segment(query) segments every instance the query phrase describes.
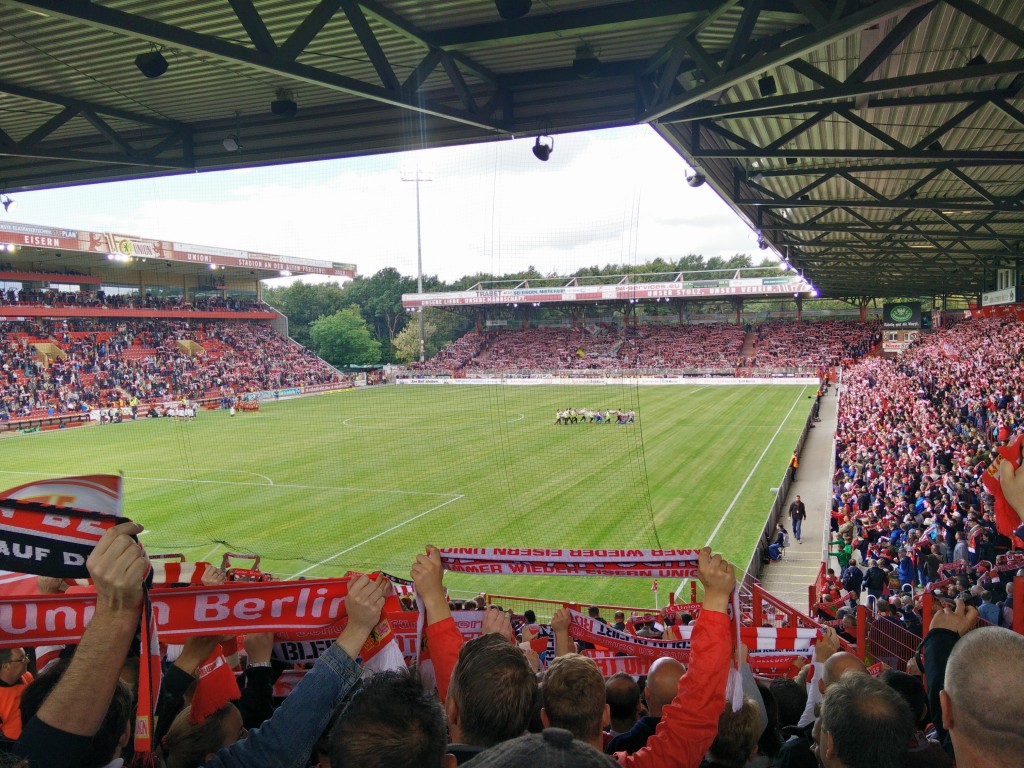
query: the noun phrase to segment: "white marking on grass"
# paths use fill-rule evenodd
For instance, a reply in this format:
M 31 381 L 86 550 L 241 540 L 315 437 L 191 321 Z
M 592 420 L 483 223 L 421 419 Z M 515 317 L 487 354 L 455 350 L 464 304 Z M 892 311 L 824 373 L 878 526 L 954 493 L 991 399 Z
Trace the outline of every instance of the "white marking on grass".
M 334 491 L 353 491 L 392 494 L 448 497 L 458 495 L 449 493 L 411 491 L 376 488 L 310 485 L 274 483 L 273 488 L 279 489 L 321 490 Z M 242 486 L 268 487 L 264 483 L 191 479 L 179 479 L 125 475 L 126 479 L 142 481 L 177 483 L 215 484 Z
M 199 559 L 199 562 L 207 562 L 209 557 L 219 550 L 224 545 L 218 544 L 207 553 Z
M 801 391 L 788 412 L 781 422 L 760 456 L 753 466 L 738 490 L 729 506 L 712 532 L 704 546 L 710 546 L 727 518 L 738 502 L 746 487 L 774 442 L 785 426 L 796 405 L 803 400 L 806 387 L 801 389 Z M 680 583 L 678 595 L 685 588 L 687 580 L 684 580 Z
M 376 416 L 357 416 L 347 418 L 342 421 L 342 426 L 357 429 L 378 429 L 384 421 Z M 481 417 L 470 419 L 458 419 L 457 424 L 492 424 L 492 419 Z M 396 425 L 388 425 L 388 430 L 414 431 L 421 430 L 420 426 L 415 425 L 406 426 L 400 424 Z M 502 422 L 506 424 L 516 423 L 525 419 L 525 413 L 519 413 L 516 417 Z M 354 423 L 355 422 L 367 422 L 366 424 Z
M 311 565 L 304 569 L 286 578 L 288 579 L 294 579 L 322 565 L 332 561 L 345 554 L 396 530 L 464 497 L 462 493 L 448 500 L 374 535 L 331 556 Z
M 461 494 L 438 492 L 426 492 L 362 487 L 326 486 L 274 483 L 271 479 L 263 475 L 257 475 L 264 478 L 275 488 L 308 490 L 353 491 L 407 495 L 419 495 L 443 497 L 460 496 Z M 266 487 L 264 483 L 215 480 L 186 479 L 139 476 L 124 474 L 125 479 L 156 482 L 179 483 L 214 484 L 245 486 Z M 32 476 L 37 476 L 41 473 L 35 472 L 4 470 L 0 470 L 0 474 L 6 474 Z M 246 473 L 255 475 L 258 473 Z

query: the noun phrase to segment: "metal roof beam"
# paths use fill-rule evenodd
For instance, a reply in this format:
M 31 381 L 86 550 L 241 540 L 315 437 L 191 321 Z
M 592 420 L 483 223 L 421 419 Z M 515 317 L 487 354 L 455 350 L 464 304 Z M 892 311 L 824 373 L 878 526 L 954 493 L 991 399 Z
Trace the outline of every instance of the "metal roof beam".
M 170 130 L 180 130 L 184 128 L 184 124 L 176 121 L 168 120 L 105 105 L 68 97 L 0 80 L 0 92 L 2 92 L 32 100 L 58 105 L 80 111 L 88 111 L 142 124 Z
M 766 177 L 787 177 L 817 175 L 828 172 L 833 172 L 841 170 L 851 173 L 863 172 L 868 173 L 913 170 L 930 170 L 936 167 L 934 162 L 908 162 L 904 163 L 868 163 L 856 164 L 844 163 L 840 166 L 781 167 L 776 169 L 764 168 L 757 171 Z M 957 161 L 957 166 L 962 168 L 973 167 L 994 167 L 1019 164 L 1019 160 L 967 160 L 961 159 Z
M 759 199 L 736 199 L 735 204 L 773 208 L 802 208 L 827 206 L 861 208 L 904 209 L 925 209 L 940 208 L 947 211 L 961 210 L 966 211 L 993 211 L 1018 213 L 1024 210 L 1024 204 L 1017 202 L 1012 203 L 1004 201 L 993 204 L 981 199 L 973 200 L 962 198 L 907 200 L 890 200 L 880 196 L 879 199 L 842 200 L 838 199 L 816 200 L 801 200 L 790 197 L 771 200 Z
M 1020 48 L 1024 48 L 1024 31 L 1019 28 L 1016 23 L 1007 20 L 983 8 L 971 0 L 945 0 L 946 3 L 989 29 L 997 35 L 1007 40 Z
M 749 46 L 756 22 L 761 11 L 762 0 L 746 0 L 741 17 L 735 28 L 720 70 L 730 71 L 740 59 L 742 54 Z
M 862 28 L 920 2 L 920 0 L 882 0 L 863 9 L 857 9 L 813 32 L 799 36 L 785 44 L 775 47 L 761 55 L 744 60 L 721 75 L 688 92 L 682 97 L 662 105 L 641 117 L 644 122 L 656 121 L 688 106 L 734 86 L 765 70 L 771 69 L 845 37 Z
M 182 161 L 162 160 L 152 157 L 141 155 L 130 156 L 113 154 L 106 155 L 40 147 L 27 147 L 16 146 L 0 148 L 0 156 L 28 158 L 42 160 L 50 160 L 104 164 L 120 166 L 134 166 L 141 169 L 162 168 L 185 171 L 194 169 L 190 162 Z
M 790 149 L 778 150 L 758 149 L 694 148 L 692 152 L 693 157 L 707 159 L 744 158 L 761 160 L 775 158 L 827 158 L 831 159 L 890 160 L 902 159 L 913 160 L 934 160 L 928 167 L 934 167 L 937 161 L 955 161 L 970 160 L 985 161 L 979 165 L 991 164 L 1024 163 L 1024 151 L 1002 150 L 949 149 L 935 150 L 868 150 L 848 148 L 844 149 Z
M 188 50 L 201 55 L 241 64 L 250 68 L 386 104 L 491 131 L 505 131 L 506 127 L 498 123 L 424 101 L 403 99 L 399 91 L 377 86 L 336 73 L 292 61 L 276 54 L 268 54 L 213 36 L 188 30 L 108 7 L 90 3 L 67 3 L 62 0 L 8 0 L 20 6 L 37 10 L 49 15 L 82 23 L 94 28 Z
M 940 139 L 944 136 L 953 128 L 975 113 L 989 102 L 982 100 L 976 100 L 965 107 L 945 121 L 939 126 L 928 134 L 912 147 L 914 149 L 924 149 Z
M 906 146 L 884 131 L 858 116 L 851 110 L 847 109 L 837 110 L 837 114 L 844 118 L 851 124 L 859 128 L 864 132 L 896 150 L 901 150 L 906 149 Z
M 997 241 L 1011 239 L 1024 240 L 1024 234 L 1012 235 L 991 233 L 987 234 L 969 233 L 965 231 L 950 232 L 945 230 L 925 229 L 907 224 L 907 229 L 893 229 L 882 227 L 868 227 L 862 224 L 832 225 L 808 225 L 794 222 L 776 224 L 767 224 L 762 227 L 763 231 L 800 232 L 819 232 L 829 234 L 852 234 L 856 232 L 864 234 L 904 236 L 930 236 L 940 240 L 963 241 Z M 806 245 L 811 241 L 794 238 L 794 244 Z M 1024 220 L 1017 220 L 1017 226 L 1024 224 Z
M 274 54 L 277 50 L 277 46 L 259 13 L 254 6 L 251 0 L 228 0 L 231 6 L 257 51 L 267 54 Z
M 653 55 L 649 58 L 641 74 L 648 75 L 663 67 L 686 38 L 694 37 L 705 28 L 716 21 L 738 4 L 740 0 L 721 0 L 715 8 L 707 11 L 679 31 Z M 678 71 L 678 66 L 671 76 L 675 77 Z
M 341 5 L 341 0 L 321 0 L 318 4 L 293 31 L 285 42 L 279 48 L 278 52 L 281 57 L 290 60 L 295 60 L 331 20 Z
M 924 73 L 919 73 L 852 84 L 843 83 L 839 86 L 719 105 L 693 104 L 682 109 L 663 112 L 662 123 L 682 122 L 698 119 L 764 115 L 763 110 L 782 108 L 806 107 L 805 111 L 815 111 L 827 107 L 826 103 L 879 93 L 950 83 L 962 83 L 968 81 L 1024 72 L 1024 59 L 1019 59 L 961 67 Z M 966 98 L 962 90 L 952 100 L 958 101 L 977 100 L 981 94 L 971 92 Z M 844 103 L 831 108 L 854 108 L 856 103 Z M 906 99 L 900 99 L 898 103 L 907 103 Z M 644 120 L 652 119 L 645 115 Z
M 35 129 L 21 140 L 20 145 L 24 147 L 29 147 L 41 141 L 79 114 L 80 110 L 72 107 L 66 107 Z
M 356 0 L 343 0 L 342 5 L 343 10 L 367 57 L 385 88 L 394 91 L 399 90 L 399 82 L 381 46 Z
M 820 122 L 828 116 L 828 112 L 822 111 L 798 124 L 778 138 L 770 143 L 767 148 L 774 151 L 783 147 L 795 138 L 808 130 Z
M 845 83 L 849 84 L 862 83 L 874 73 L 884 60 L 888 58 L 894 51 L 920 24 L 938 4 L 937 0 L 932 0 L 910 10 L 860 63 L 846 78 Z
M 718 0 L 696 0 L 682 4 L 675 0 L 650 0 L 644 3 L 624 3 L 596 8 L 583 8 L 551 13 L 533 13 L 517 20 L 503 20 L 433 31 L 430 35 L 436 45 L 443 47 L 477 46 L 501 44 L 510 40 L 535 37 L 552 37 L 560 33 L 592 31 L 610 27 L 619 30 L 665 17 L 680 17 L 697 22 L 719 5 Z M 785 5 L 781 2 L 774 2 L 775 7 Z

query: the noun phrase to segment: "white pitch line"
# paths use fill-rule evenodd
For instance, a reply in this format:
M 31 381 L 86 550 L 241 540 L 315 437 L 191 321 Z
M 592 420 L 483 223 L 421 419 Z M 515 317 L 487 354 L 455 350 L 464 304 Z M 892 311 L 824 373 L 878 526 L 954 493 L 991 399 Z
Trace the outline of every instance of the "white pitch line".
M 444 497 L 462 496 L 458 494 L 438 492 L 425 492 L 359 487 L 348 487 L 289 484 L 274 483 L 271 479 L 263 475 L 258 475 L 268 481 L 274 488 L 310 490 L 355 491 L 407 495 L 420 495 Z M 267 487 L 266 483 L 191 479 L 179 479 L 137 476 L 125 474 L 123 479 L 132 480 L 174 483 L 218 484 L 244 486 Z M 0 474 L 39 476 L 39 472 L 0 470 Z M 255 475 L 258 473 L 246 473 Z
M 274 488 L 309 490 L 355 491 L 407 495 L 420 495 L 444 497 L 458 495 L 453 493 L 425 492 L 360 487 L 326 486 L 273 483 Z M 217 484 L 244 486 L 267 487 L 264 483 L 186 479 L 176 479 L 125 475 L 125 479 L 132 480 L 178 483 Z
M 218 544 L 202 557 L 200 558 L 199 562 L 208 562 L 208 558 L 220 549 L 224 545 Z
M 286 578 L 288 579 L 294 579 L 351 551 L 377 539 L 414 521 L 464 497 L 464 494 L 460 494 L 430 509 L 416 515 L 369 538 L 318 562 Z
M 710 546 L 722 526 L 742 495 L 746 487 L 774 442 L 785 426 L 796 405 L 802 401 L 806 387 L 804 387 L 775 432 L 759 458 L 753 466 L 738 490 L 726 511 L 704 545 L 706 547 Z M 685 579 L 680 583 L 678 595 L 682 592 L 686 585 Z

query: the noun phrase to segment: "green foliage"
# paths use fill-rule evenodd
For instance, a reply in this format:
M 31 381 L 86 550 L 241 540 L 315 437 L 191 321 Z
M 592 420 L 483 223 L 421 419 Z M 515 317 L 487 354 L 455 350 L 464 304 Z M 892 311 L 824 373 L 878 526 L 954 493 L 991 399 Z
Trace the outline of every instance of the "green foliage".
M 358 277 L 345 285 L 345 295 L 346 303 L 357 304 L 370 327 L 373 335 L 380 343 L 385 353 L 385 361 L 392 360 L 392 348 L 396 337 L 405 326 L 409 315 L 403 308 L 401 298 L 403 294 L 417 292 L 417 283 L 414 278 L 402 276 L 395 268 L 389 267 L 380 270 L 371 277 Z
M 317 354 L 332 365 L 340 366 L 351 365 L 371 365 L 381 362 L 381 343 L 373 337 L 357 305 L 353 305 L 332 315 L 318 319 L 310 327 L 310 338 Z
M 322 317 L 333 315 L 350 302 L 345 300 L 344 288 L 334 283 L 309 284 L 298 281 L 286 287 L 263 289 L 263 299 L 287 317 L 289 321 L 289 335 L 304 346 L 311 346 L 310 327 L 312 323 Z
M 442 348 L 464 334 L 470 327 L 469 318 L 434 308 L 428 308 L 424 315 L 424 338 L 425 355 L 427 359 L 433 357 Z M 419 361 L 419 333 L 418 316 L 410 313 L 408 322 L 405 327 L 394 339 L 393 352 L 393 361 L 400 363 Z

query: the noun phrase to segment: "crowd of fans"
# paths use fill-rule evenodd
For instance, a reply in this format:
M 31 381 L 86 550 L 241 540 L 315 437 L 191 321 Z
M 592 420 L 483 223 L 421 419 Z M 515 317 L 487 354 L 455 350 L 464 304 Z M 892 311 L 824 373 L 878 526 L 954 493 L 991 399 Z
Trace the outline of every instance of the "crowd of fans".
M 535 370 L 555 371 L 608 370 L 678 370 L 695 369 L 729 371 L 739 368 L 760 369 L 814 369 L 864 355 L 880 341 L 879 324 L 830 320 L 810 322 L 768 321 L 758 327 L 750 356 L 743 354 L 748 329 L 729 323 L 614 326 L 603 324 L 572 328 L 535 328 L 467 333 L 422 365 L 414 363 L 409 368 L 470 373 L 477 371 L 511 373 Z
M 1008 444 L 1023 426 L 1018 372 L 1024 359 L 1024 324 L 1000 319 L 975 320 L 928 336 L 897 360 L 869 357 L 844 371 L 837 429 L 837 468 L 833 488 L 828 574 L 819 595 L 818 615 L 833 620 L 851 638 L 856 630 L 854 606 L 863 601 L 873 609 L 868 642 L 876 656 L 891 662 L 906 660 L 922 630 L 924 594 L 933 595 L 936 604 L 957 599 L 977 607 L 986 623 L 1009 627 L 1014 611 L 1013 578 L 1021 563 L 1006 558 L 1006 550 L 1020 548 L 1022 543 L 997 526 L 993 497 L 982 484 L 985 472 L 999 456 L 994 449 Z
M 243 300 L 235 298 L 213 297 L 203 297 L 186 300 L 184 296 L 173 296 L 163 297 L 136 293 L 107 295 L 103 290 L 70 292 L 50 289 L 40 291 L 25 289 L 16 290 L 12 288 L 5 291 L 0 290 L 0 306 L 40 306 L 52 308 L 152 309 L 157 310 L 226 311 L 269 311 L 267 306 L 257 300 Z
M 839 320 L 819 320 L 812 322 L 795 322 L 783 320 L 770 320 L 758 325 L 753 356 L 745 363 L 751 368 L 792 368 L 824 365 L 831 366 L 838 365 L 844 360 L 861 358 L 881 342 L 881 326 L 877 321 L 863 323 Z
M 439 551 L 429 546 L 411 565 L 432 675 L 402 663 L 362 670 L 358 664 L 370 634 L 378 632 L 389 582 L 356 575 L 348 586 L 346 627 L 282 703 L 271 686 L 284 667 L 271 659 L 272 635 L 248 635 L 239 663 L 237 691 L 211 709 L 199 705 L 201 684 L 220 637 L 192 637 L 166 665 L 153 731 L 158 756 L 169 768 L 334 765 L 372 768 L 555 765 L 699 768 L 821 765 L 825 768 L 898 768 L 921 765 L 969 768 L 1017 766 L 1024 751 L 1024 700 L 1017 686 L 1024 669 L 1024 638 L 1004 628 L 1014 609 L 1007 565 L 981 478 L 996 446 L 1007 443 L 1021 424 L 1016 380 L 1024 344 L 1021 324 L 982 320 L 930 338 L 896 362 L 871 357 L 846 372 L 841 387 L 831 549 L 838 562 L 828 578 L 820 616 L 837 624 L 816 642 L 810 662 L 794 679 L 757 680 L 733 640 L 728 615 L 736 578 L 732 565 L 705 549 L 698 570 L 705 596 L 693 622 L 688 666 L 668 657 L 655 660 L 639 680 L 623 673 L 605 679 L 587 648 L 571 639 L 569 611 L 559 608 L 551 618 L 554 656 L 543 670 L 529 640 L 537 635 L 534 616 L 513 617 L 473 599 L 471 608 L 484 610 L 483 634 L 467 641 L 456 626 L 447 594 Z M 25 670 L 35 654 L 18 648 L 0 651 L 0 722 L 10 750 L 30 768 L 114 768 L 131 755 L 130 725 L 141 661 L 130 658 L 142 612 L 146 557 L 135 540 L 142 526 L 124 522 L 106 533 L 87 563 L 97 597 L 94 615 L 73 655 L 31 675 Z M 77 402 L 68 394 L 75 386 L 140 395 L 176 391 L 190 394 L 284 381 L 283 376 L 322 375 L 320 364 L 261 326 L 247 323 L 119 322 L 81 320 L 7 324 L 0 336 L 4 376 L 2 398 Z M 874 657 L 894 667 L 875 677 L 859 657 L 839 649 L 853 638 L 852 611 L 864 592 L 876 612 L 871 630 L 881 636 L 887 621 L 921 637 L 921 650 L 910 667 L 868 636 Z M 922 589 L 942 593 L 927 633 L 919 622 Z M 27 350 L 41 339 L 62 351 L 51 366 L 36 365 Z M 601 359 L 616 357 L 628 341 L 638 356 L 645 340 L 627 334 L 600 351 Z M 1007 480 L 1009 504 L 1024 512 L 1024 477 Z M 539 333 L 547 355 L 578 338 Z M 462 348 L 510 349 L 478 338 Z M 40 578 L 42 592 L 61 586 Z M 212 570 L 210 584 L 226 576 Z
M 13 322 L 0 324 L 0 420 L 74 413 L 136 400 L 142 404 L 185 398 L 195 401 L 207 397 L 327 383 L 341 380 L 337 372 L 303 347 L 278 335 L 266 324 L 232 321 L 133 320 L 104 318 L 71 318 Z
M 288 665 L 272 660 L 273 634 L 247 635 L 239 658 L 221 663 L 217 637 L 192 637 L 167 660 L 152 733 L 158 756 L 169 768 L 334 765 L 367 768 L 436 768 L 538 765 L 617 766 L 664 768 L 794 766 L 819 764 L 827 768 L 899 768 L 926 764 L 967 768 L 1017 765 L 1023 744 L 1024 697 L 1018 694 L 1018 674 L 1024 674 L 1024 638 L 998 626 L 973 630 L 979 613 L 963 603 L 937 612 L 922 645 L 923 668 L 911 674 L 892 669 L 875 677 L 861 659 L 840 649 L 839 635 L 829 629 L 814 644 L 811 660 L 795 678 L 757 679 L 746 662 L 746 648 L 735 648 L 728 610 L 737 581 L 732 565 L 705 548 L 697 566 L 705 597 L 693 623 L 688 665 L 667 656 L 654 661 L 639 679 L 623 673 L 604 678 L 591 655 L 572 639 L 570 612 L 560 607 L 549 622 L 555 652 L 543 669 L 530 641 L 539 631 L 530 614 L 515 618 L 491 606 L 484 609 L 482 635 L 465 639 L 453 618 L 438 550 L 430 546 L 412 562 L 410 576 L 419 600 L 431 675 L 398 659 L 360 669 L 359 660 L 369 636 L 378 628 L 389 587 L 388 579 L 354 576 L 348 586 L 346 626 L 282 702 L 274 698 L 273 683 Z M 146 558 L 134 538 L 142 526 L 124 522 L 106 533 L 87 562 L 97 597 L 95 614 L 73 654 L 40 671 L 36 680 L 24 672 L 30 656 L 22 649 L 0 651 L 3 683 L 15 705 L 2 710 L 9 749 L 30 768 L 114 767 L 131 755 L 129 728 L 141 661 L 129 657 L 142 611 Z M 216 671 L 237 663 L 237 682 L 212 688 Z M 40 591 L 60 590 L 59 580 L 39 578 Z M 207 584 L 223 582 L 223 571 L 211 571 Z

